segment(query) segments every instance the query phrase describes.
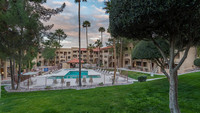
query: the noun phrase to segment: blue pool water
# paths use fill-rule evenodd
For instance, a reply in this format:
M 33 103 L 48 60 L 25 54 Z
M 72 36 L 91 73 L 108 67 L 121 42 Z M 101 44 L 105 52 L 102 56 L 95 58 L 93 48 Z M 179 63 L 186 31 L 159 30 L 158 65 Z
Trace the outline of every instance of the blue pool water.
M 64 79 L 74 79 L 79 78 L 79 71 L 69 71 L 64 77 Z M 81 78 L 85 78 L 83 77 L 87 78 L 91 78 L 89 77 L 96 78 L 100 78 L 100 76 L 98 75 L 88 75 L 88 71 L 81 71 Z M 56 79 L 62 79 L 62 77 L 56 77 Z M 54 79 L 54 77 L 50 77 L 50 79 Z

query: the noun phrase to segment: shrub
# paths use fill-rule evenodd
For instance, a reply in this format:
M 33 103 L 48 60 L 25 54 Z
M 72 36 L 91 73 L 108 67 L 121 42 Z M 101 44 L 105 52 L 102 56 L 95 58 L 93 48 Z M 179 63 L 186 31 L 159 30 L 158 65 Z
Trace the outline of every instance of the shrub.
M 131 64 L 130 66 L 129 64 L 128 69 L 130 69 L 131 71 L 132 67 Z
M 139 76 L 138 79 L 139 82 L 146 82 L 147 76 Z
M 46 86 L 45 89 L 52 89 L 52 87 L 50 86 Z
M 101 83 L 98 84 L 101 86 L 103 86 L 104 85 L 102 81 Z
M 198 67 L 200 67 L 200 58 L 194 60 L 194 65 Z

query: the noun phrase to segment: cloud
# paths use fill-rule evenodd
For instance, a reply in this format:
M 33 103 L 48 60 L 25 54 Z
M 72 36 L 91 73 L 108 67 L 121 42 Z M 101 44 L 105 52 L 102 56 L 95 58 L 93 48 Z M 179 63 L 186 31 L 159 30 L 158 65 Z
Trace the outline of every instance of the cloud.
M 47 25 L 52 24 L 54 24 L 54 26 L 51 30 L 51 32 L 54 32 L 55 30 L 60 28 L 63 29 L 68 36 L 66 40 L 62 42 L 64 48 L 77 47 L 78 47 L 78 5 L 74 3 L 74 0 L 58 0 L 56 1 L 52 0 L 48 0 L 46 4 L 44 4 L 45 7 L 52 8 L 56 8 L 61 6 L 64 2 L 66 3 L 66 7 L 63 12 L 57 15 L 53 16 L 52 17 L 50 21 L 43 23 Z M 94 1 L 89 1 L 86 3 L 82 3 L 81 6 L 81 23 L 86 20 L 90 21 L 92 27 L 88 28 L 89 43 L 93 43 L 98 39 L 100 39 L 101 33 L 98 31 L 99 27 L 103 27 L 106 29 L 108 28 L 109 22 L 109 17 L 102 8 L 104 4 L 103 3 L 104 0 L 92 0 Z M 86 47 L 86 38 L 85 29 L 81 27 L 81 45 L 82 47 Z M 106 42 L 110 36 L 108 33 L 104 32 L 103 39 L 104 37 L 104 47 Z
M 98 0 L 98 2 L 104 2 L 104 0 Z

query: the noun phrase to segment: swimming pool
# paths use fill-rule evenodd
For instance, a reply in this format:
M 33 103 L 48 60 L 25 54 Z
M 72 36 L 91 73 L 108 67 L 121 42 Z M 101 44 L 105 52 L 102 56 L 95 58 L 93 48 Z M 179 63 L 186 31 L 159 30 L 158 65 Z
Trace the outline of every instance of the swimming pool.
M 79 71 L 70 71 L 64 76 L 64 79 L 74 79 L 79 78 Z M 100 75 L 88 75 L 88 71 L 81 71 L 81 78 L 91 78 L 89 77 L 96 78 L 100 78 Z M 54 78 L 58 79 L 62 79 L 63 77 L 50 77 L 50 79 L 56 79 Z

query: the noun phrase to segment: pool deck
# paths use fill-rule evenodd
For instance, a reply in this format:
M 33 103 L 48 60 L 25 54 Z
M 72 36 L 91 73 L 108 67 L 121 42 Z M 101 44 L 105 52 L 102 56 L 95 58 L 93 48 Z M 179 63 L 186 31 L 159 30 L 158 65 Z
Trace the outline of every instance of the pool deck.
M 48 77 L 57 76 L 64 76 L 70 71 L 78 71 L 78 69 L 62 69 L 50 74 L 40 76 L 32 77 L 31 79 L 32 81 L 36 81 L 35 84 L 29 86 L 29 89 L 37 89 L 46 88 L 47 86 L 55 89 L 56 88 L 62 88 L 66 89 L 67 88 L 66 83 L 69 82 L 70 82 L 70 87 L 76 87 L 79 85 L 76 83 L 76 79 L 67 78 L 63 80 L 66 82 L 63 84 L 61 83 L 61 79 L 57 79 L 58 84 L 53 84 L 53 79 L 47 79 Z M 108 85 L 108 86 L 112 84 L 112 80 L 111 79 L 113 75 L 112 74 L 106 75 L 101 73 L 94 70 L 88 69 L 82 69 L 82 71 L 88 71 L 88 75 L 98 75 L 101 77 L 99 78 L 93 78 L 93 84 L 89 83 L 90 78 L 86 78 L 86 83 L 82 82 L 82 85 L 85 86 L 97 86 L 100 84 L 98 83 L 103 83 L 104 85 Z M 117 79 L 116 84 L 128 84 L 133 83 L 134 79 L 130 79 L 130 77 L 127 83 L 127 78 L 122 78 L 124 77 L 117 76 L 118 80 Z M 26 82 L 27 84 L 27 81 L 23 81 L 25 82 L 21 82 L 21 89 L 28 89 L 28 86 L 23 83 Z M 83 80 L 82 78 L 81 81 Z
M 50 75 L 57 76 L 64 76 L 70 71 L 79 71 L 79 69 L 63 69 L 59 70 L 57 73 L 53 73 L 51 74 L 46 76 L 52 76 Z M 88 76 L 95 75 L 101 75 L 101 73 L 99 73 L 93 70 L 89 69 L 85 70 L 87 69 L 83 69 L 80 71 L 88 71 Z

